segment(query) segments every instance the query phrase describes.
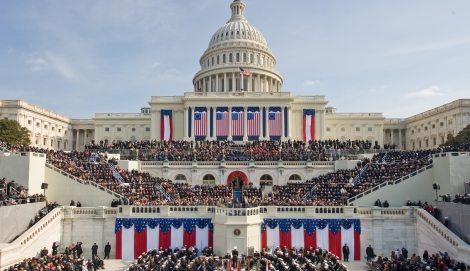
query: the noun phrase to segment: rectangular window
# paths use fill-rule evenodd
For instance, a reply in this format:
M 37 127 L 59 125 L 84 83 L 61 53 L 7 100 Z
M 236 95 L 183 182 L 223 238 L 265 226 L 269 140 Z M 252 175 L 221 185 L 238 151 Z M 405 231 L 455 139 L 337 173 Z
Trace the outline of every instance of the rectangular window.
M 47 129 L 49 127 L 46 125 L 44 125 L 44 129 Z
M 47 146 L 47 140 L 45 137 L 43 140 L 43 145 L 46 146 Z
M 109 132 L 110 128 L 108 127 L 106 127 L 105 130 L 107 132 Z
M 233 62 L 233 56 L 231 52 L 229 55 L 229 62 Z
M 40 127 L 40 123 L 39 122 L 35 125 L 38 127 Z
M 219 64 L 219 56 L 217 56 L 217 64 Z
M 433 130 L 435 128 L 435 124 L 433 124 L 432 127 Z
M 451 125 L 453 123 L 452 120 L 450 120 L 447 122 Z
M 212 57 L 212 67 L 214 64 L 214 57 Z
M 418 127 L 418 133 L 422 132 L 421 131 L 420 127 L 419 129 Z
M 117 131 L 120 132 L 121 131 L 121 127 L 117 127 Z
M 35 144 L 38 145 L 39 143 L 38 144 L 38 139 L 36 137 L 35 142 Z
M 223 63 L 226 63 L 226 56 L 227 55 L 223 54 Z
M 59 134 L 61 131 L 60 127 L 58 130 Z
M 150 132 L 150 127 L 146 127 L 146 132 Z
M 31 120 L 28 120 L 27 124 L 28 122 L 28 125 L 31 125 Z
M 428 129 L 427 125 L 426 127 L 425 125 L 424 130 L 427 131 Z
M 250 54 L 250 63 L 253 63 L 254 62 L 253 55 L 254 54 Z
M 359 132 L 360 131 L 360 127 L 356 127 L 356 131 Z
M 440 126 L 443 127 L 443 122 L 440 122 Z
M 368 131 L 371 132 L 372 132 L 372 127 L 368 127 Z
M 421 149 L 422 148 L 421 141 L 418 141 L 418 148 Z
M 414 130 L 412 130 L 411 133 L 414 134 Z
M 436 146 L 436 138 L 433 138 L 433 146 Z
M 444 144 L 445 143 L 444 138 L 444 136 L 441 136 L 441 144 Z
M 51 127 L 51 130 L 54 131 L 55 129 L 55 127 Z
M 429 147 L 429 141 L 427 138 L 425 141 L 425 146 L 428 147 Z
M 238 52 L 236 55 L 236 62 L 240 62 L 240 55 Z
M 67 135 L 67 130 L 66 131 L 65 129 L 64 134 Z
M 53 139 L 51 139 L 50 144 L 51 148 L 52 147 L 54 146 L 54 142 Z
M 328 127 L 327 126 L 326 131 L 330 131 L 330 128 Z

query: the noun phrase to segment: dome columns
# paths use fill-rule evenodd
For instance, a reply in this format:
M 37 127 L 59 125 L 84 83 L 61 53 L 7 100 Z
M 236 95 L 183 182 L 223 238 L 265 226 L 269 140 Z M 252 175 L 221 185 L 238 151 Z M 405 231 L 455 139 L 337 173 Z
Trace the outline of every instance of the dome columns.
M 281 92 L 282 82 L 277 76 L 273 76 L 266 73 L 251 72 L 250 75 L 243 75 L 238 72 L 226 72 L 214 73 L 207 75 L 202 75 L 195 79 L 194 84 L 194 88 L 195 92 L 225 92 L 236 91 L 259 92 Z

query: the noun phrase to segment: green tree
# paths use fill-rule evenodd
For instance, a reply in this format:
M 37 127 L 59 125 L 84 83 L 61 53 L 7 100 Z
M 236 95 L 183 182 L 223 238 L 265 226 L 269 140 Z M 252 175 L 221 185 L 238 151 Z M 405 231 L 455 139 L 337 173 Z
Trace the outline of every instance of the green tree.
M 468 125 L 468 126 L 458 133 L 455 137 L 451 134 L 448 135 L 447 140 L 443 145 L 444 146 L 456 145 L 470 143 L 470 125 Z
M 6 142 L 10 144 L 19 145 L 31 145 L 30 137 L 30 133 L 28 129 L 20 126 L 18 122 L 14 120 L 10 120 L 2 119 L 0 122 L 0 141 Z

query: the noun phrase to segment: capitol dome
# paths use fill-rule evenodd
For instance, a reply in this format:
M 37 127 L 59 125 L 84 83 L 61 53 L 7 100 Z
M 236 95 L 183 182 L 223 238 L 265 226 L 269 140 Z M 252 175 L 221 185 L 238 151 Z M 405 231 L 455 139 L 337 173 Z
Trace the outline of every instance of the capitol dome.
M 260 31 L 249 23 L 246 19 L 241 19 L 228 21 L 225 25 L 219 28 L 212 37 L 210 42 L 209 47 L 226 42 L 235 41 L 250 41 L 259 43 L 264 46 L 268 47 L 267 43 L 264 37 Z
M 280 92 L 282 87 L 283 81 L 282 77 L 275 69 L 276 59 L 268 47 L 266 40 L 262 33 L 255 27 L 250 24 L 244 16 L 246 5 L 240 0 L 235 0 L 230 4 L 231 16 L 227 23 L 218 29 L 212 36 L 208 47 L 200 58 L 200 63 L 201 69 L 196 74 L 193 79 L 194 92 L 224 92 L 237 91 L 260 92 Z

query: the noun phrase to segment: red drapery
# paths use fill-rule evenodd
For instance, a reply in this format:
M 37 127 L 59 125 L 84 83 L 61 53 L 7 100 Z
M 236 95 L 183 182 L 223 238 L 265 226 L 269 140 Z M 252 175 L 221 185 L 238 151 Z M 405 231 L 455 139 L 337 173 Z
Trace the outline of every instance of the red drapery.
M 212 247 L 214 246 L 213 243 L 213 231 L 209 230 L 209 231 L 208 235 L 209 233 L 208 240 L 209 238 L 208 242 L 208 246 Z
M 136 259 L 143 253 L 147 251 L 147 230 L 144 230 L 140 235 L 136 229 L 134 231 L 134 258 Z
M 171 245 L 171 228 L 166 234 L 162 233 L 164 232 L 160 230 L 159 233 L 159 246 L 165 249 L 169 248 Z
M 311 246 L 313 249 L 317 248 L 316 233 L 316 231 L 313 232 L 312 235 L 308 235 L 307 231 L 305 229 L 304 231 L 304 247 L 306 250 L 310 248 Z
M 328 239 L 329 237 L 329 252 L 330 252 L 341 258 L 342 252 L 341 231 L 338 231 L 335 235 L 330 229 L 328 233 L 329 234 Z
M 354 233 L 354 260 L 357 261 L 361 260 L 360 252 L 361 252 L 361 242 L 360 236 L 361 236 L 359 232 L 355 230 Z
M 292 245 L 291 230 L 290 230 L 286 233 L 281 232 L 283 231 L 279 231 L 279 235 L 280 245 L 281 248 L 287 247 L 288 249 L 292 249 Z
M 191 246 L 196 246 L 196 229 L 195 231 L 194 229 L 192 233 L 188 233 L 185 229 L 184 231 L 183 238 L 183 243 L 186 247 Z
M 266 230 L 262 232 L 262 245 L 261 247 L 262 249 L 267 248 L 267 230 Z
M 231 173 L 230 173 L 227 179 L 227 186 L 229 186 L 230 188 L 233 178 L 238 177 L 240 177 L 243 181 L 245 185 L 248 185 L 248 179 L 245 173 L 244 173 L 240 171 L 235 171 Z
M 122 229 L 120 229 L 116 234 L 116 256 L 115 254 L 116 259 L 122 259 Z

